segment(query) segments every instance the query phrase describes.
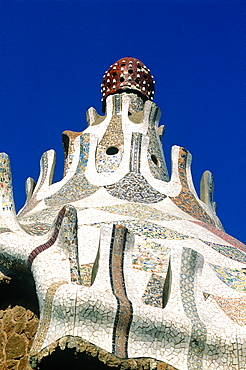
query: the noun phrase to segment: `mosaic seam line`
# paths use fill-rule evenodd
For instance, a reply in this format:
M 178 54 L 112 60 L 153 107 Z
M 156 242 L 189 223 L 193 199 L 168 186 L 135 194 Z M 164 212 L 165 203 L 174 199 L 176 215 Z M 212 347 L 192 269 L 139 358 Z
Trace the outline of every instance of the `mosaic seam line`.
M 127 348 L 128 344 L 128 337 L 133 315 L 132 303 L 130 301 L 127 296 L 125 285 L 124 274 L 123 270 L 124 262 L 124 256 L 126 239 L 127 229 L 124 227 L 118 225 L 114 225 L 113 227 L 111 244 L 110 247 L 110 259 L 109 264 L 110 272 L 110 276 L 112 291 L 115 296 L 117 300 L 117 310 L 114 325 L 113 331 L 112 346 L 112 353 L 121 358 L 128 358 L 128 352 Z
M 66 211 L 66 207 L 63 207 L 59 213 L 55 222 L 54 230 L 52 235 L 50 239 L 45 243 L 37 247 L 29 254 L 28 261 L 29 268 L 31 269 L 31 267 L 35 258 L 42 252 L 47 249 L 51 247 L 55 242 L 58 236 L 61 225 L 62 222 Z

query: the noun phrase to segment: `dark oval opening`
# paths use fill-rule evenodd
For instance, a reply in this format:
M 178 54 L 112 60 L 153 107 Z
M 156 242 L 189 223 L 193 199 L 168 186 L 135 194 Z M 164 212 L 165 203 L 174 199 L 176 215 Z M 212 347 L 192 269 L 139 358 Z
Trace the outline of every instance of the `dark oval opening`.
M 151 157 L 151 158 L 155 165 L 158 165 L 158 160 L 156 156 L 152 154 Z
M 117 154 L 119 150 L 118 149 L 117 147 L 110 147 L 106 150 L 106 154 L 109 155 L 113 155 Z
M 66 134 L 62 134 L 62 140 L 63 148 L 65 157 L 66 159 L 68 155 L 69 143 L 69 138 Z
M 124 80 L 124 77 L 121 77 L 120 80 L 120 82 L 124 82 L 125 78 Z
M 131 70 L 130 68 L 128 71 L 129 74 L 132 74 L 133 72 L 132 68 Z

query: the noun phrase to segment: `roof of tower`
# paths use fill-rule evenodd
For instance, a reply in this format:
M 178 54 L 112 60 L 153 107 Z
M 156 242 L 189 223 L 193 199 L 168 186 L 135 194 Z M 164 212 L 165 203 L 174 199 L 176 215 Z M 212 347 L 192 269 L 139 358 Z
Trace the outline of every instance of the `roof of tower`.
M 155 81 L 148 68 L 139 60 L 135 58 L 130 57 L 126 57 L 118 60 L 118 61 L 111 65 L 109 69 L 105 73 L 103 77 L 103 81 L 101 85 L 101 90 L 103 97 L 102 99 L 104 102 L 107 96 L 121 90 L 134 90 L 141 94 L 144 97 L 148 99 L 153 100 L 155 90 L 154 85 Z

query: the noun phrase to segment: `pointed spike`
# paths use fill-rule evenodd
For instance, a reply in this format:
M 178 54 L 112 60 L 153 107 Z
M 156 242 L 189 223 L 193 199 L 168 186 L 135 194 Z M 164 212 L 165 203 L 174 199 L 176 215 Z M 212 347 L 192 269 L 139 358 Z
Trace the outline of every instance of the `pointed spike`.
M 13 195 L 12 180 L 12 176 L 9 157 L 6 153 L 0 153 L 0 185 L 1 201 L 2 199 L 1 205 L 2 211 L 14 211 L 15 213 L 15 207 Z
M 25 183 L 26 198 L 26 202 L 31 198 L 35 188 L 36 184 L 35 180 L 33 178 L 29 177 L 28 177 Z
M 200 183 L 200 199 L 206 204 L 214 211 L 215 211 L 215 209 L 213 205 L 213 196 L 214 182 L 212 173 L 210 171 L 206 170 L 203 174 Z

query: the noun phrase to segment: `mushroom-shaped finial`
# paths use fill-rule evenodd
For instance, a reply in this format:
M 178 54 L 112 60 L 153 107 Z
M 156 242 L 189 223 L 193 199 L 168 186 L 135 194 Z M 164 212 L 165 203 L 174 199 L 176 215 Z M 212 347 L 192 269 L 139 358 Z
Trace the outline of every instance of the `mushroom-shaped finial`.
M 154 84 L 155 82 L 151 74 L 149 69 L 139 60 L 135 58 L 130 57 L 126 57 L 119 60 L 110 66 L 110 68 L 105 73 L 103 77 L 102 88 L 103 102 L 105 102 L 106 97 L 109 95 L 122 90 L 134 90 L 141 94 L 145 99 L 153 100 L 154 94 Z

